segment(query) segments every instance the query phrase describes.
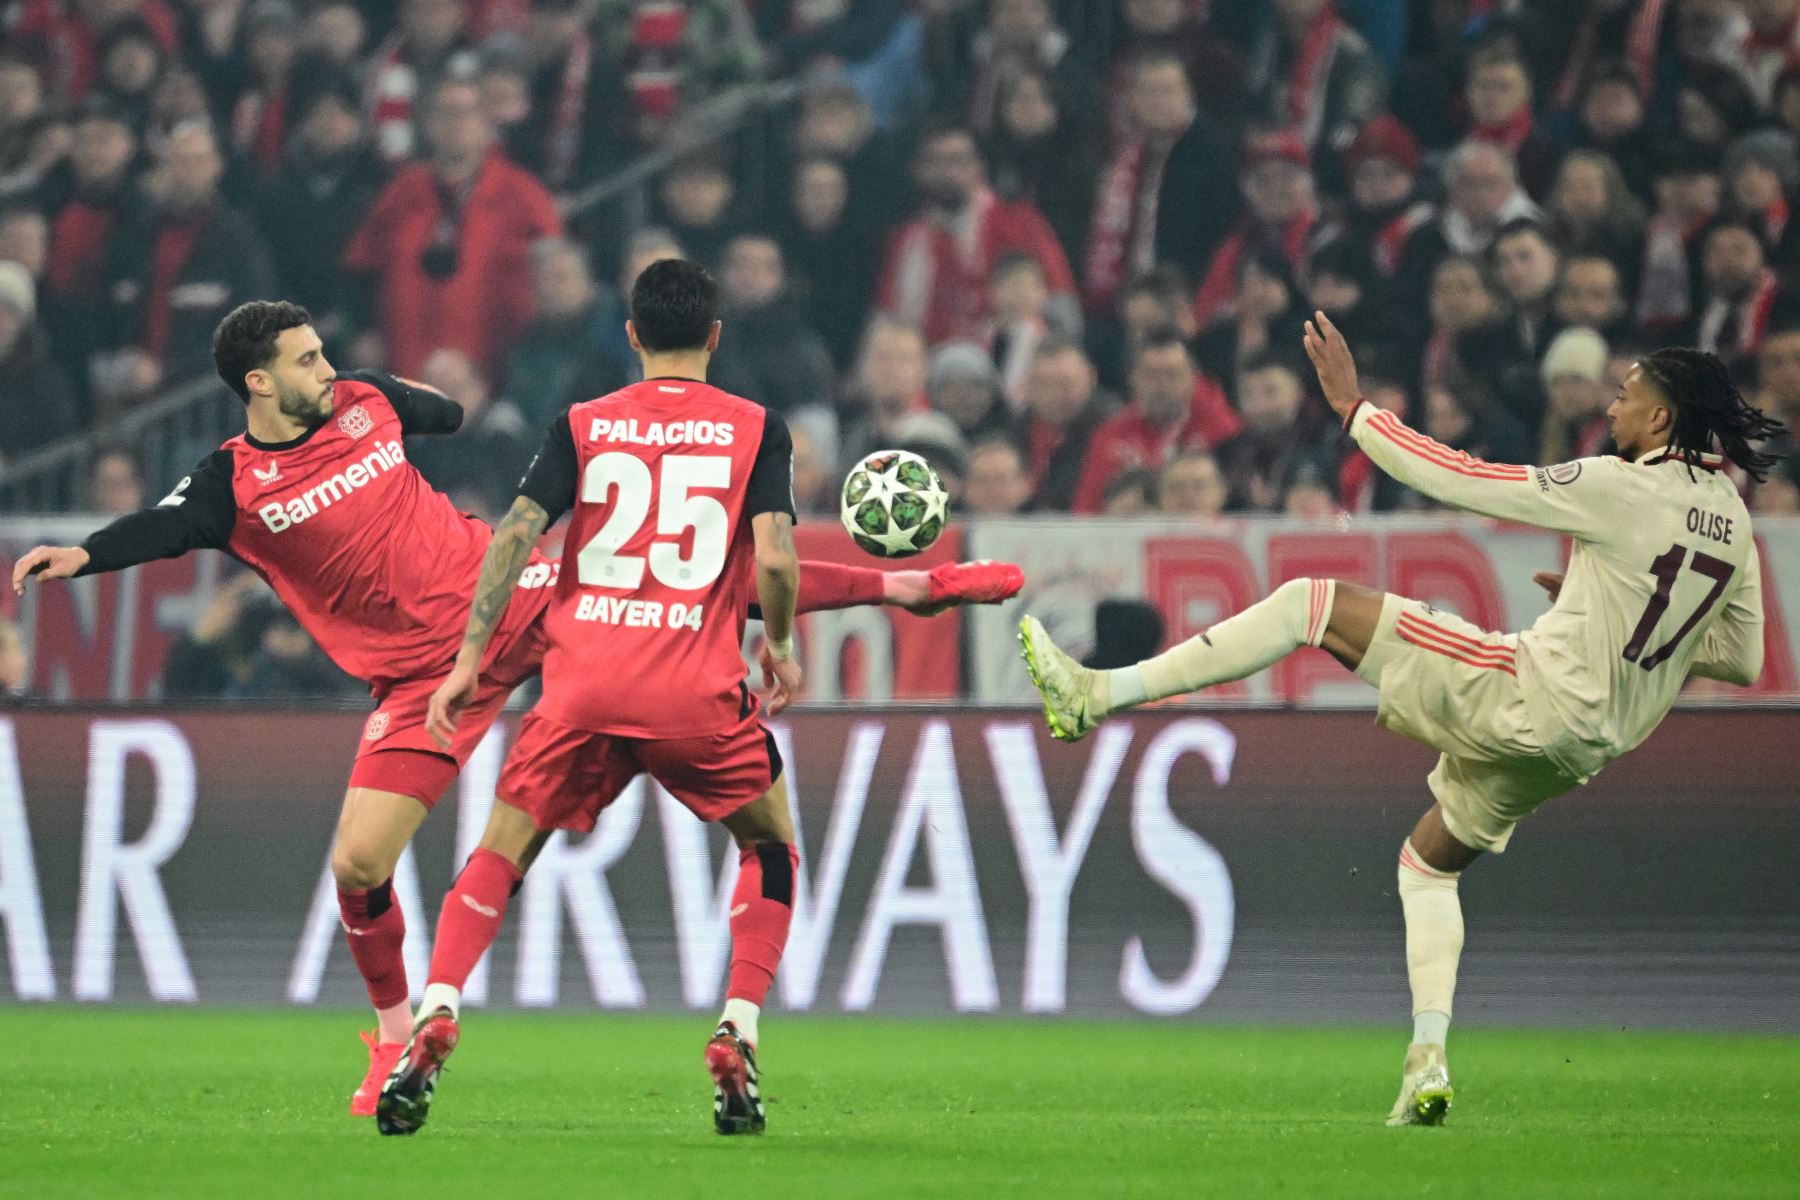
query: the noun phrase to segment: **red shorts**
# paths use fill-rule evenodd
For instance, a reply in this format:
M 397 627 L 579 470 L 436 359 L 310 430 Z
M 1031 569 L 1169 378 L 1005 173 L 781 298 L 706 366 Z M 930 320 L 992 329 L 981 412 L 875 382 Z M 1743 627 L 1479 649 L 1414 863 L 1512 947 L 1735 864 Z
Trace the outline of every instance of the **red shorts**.
M 348 785 L 410 795 L 430 809 L 476 749 L 502 711 L 513 690 L 540 670 L 547 645 L 543 619 L 554 589 L 546 586 L 515 591 L 480 683 L 476 701 L 461 713 L 449 750 L 442 749 L 424 728 L 430 698 L 449 673 L 448 666 L 434 674 L 392 682 L 375 688 L 376 709 L 366 723 Z
M 561 828 L 579 832 L 592 831 L 600 814 L 639 773 L 647 773 L 703 821 L 719 821 L 765 794 L 782 772 L 782 761 L 773 737 L 754 712 L 724 733 L 681 739 L 644 739 L 592 732 L 563 725 L 531 711 L 523 718 L 518 738 L 503 767 L 497 790 L 499 798 L 530 815 L 539 829 Z

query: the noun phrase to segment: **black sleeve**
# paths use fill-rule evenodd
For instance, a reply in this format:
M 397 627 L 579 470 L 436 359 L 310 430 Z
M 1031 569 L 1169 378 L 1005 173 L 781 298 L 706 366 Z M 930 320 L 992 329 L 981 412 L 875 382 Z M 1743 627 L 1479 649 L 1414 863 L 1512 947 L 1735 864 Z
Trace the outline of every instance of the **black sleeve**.
M 401 420 L 403 434 L 447 434 L 456 432 L 460 428 L 464 415 L 461 407 L 437 391 L 419 383 L 372 370 L 342 372 L 338 377 L 367 384 L 381 391 Z
M 792 519 L 797 516 L 792 487 L 792 469 L 793 451 L 790 431 L 784 419 L 772 410 L 767 410 L 761 443 L 751 471 L 746 491 L 744 514 L 748 518 L 767 513 L 784 513 Z
M 578 463 L 569 415 L 565 409 L 551 424 L 536 455 L 528 467 L 519 487 L 519 494 L 530 499 L 545 510 L 552 526 L 573 505 L 577 487 Z
M 232 484 L 233 461 L 231 451 L 222 449 L 211 454 L 154 507 L 126 515 L 90 535 L 82 544 L 91 559 L 78 574 L 83 576 L 118 570 L 153 560 L 176 557 L 198 548 L 226 550 L 237 514 Z

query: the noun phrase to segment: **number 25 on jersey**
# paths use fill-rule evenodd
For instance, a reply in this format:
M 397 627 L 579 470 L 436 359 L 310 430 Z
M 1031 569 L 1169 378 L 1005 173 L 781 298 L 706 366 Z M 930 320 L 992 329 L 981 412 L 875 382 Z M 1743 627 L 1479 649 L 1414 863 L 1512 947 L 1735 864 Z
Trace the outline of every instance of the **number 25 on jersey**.
M 607 520 L 577 553 L 577 579 L 581 585 L 634 590 L 642 584 L 646 566 L 654 580 L 671 589 L 693 591 L 709 586 L 722 572 L 731 539 L 727 509 L 712 496 L 689 494 L 695 489 L 728 489 L 731 459 L 725 456 L 665 455 L 660 459 L 661 479 L 658 487 L 648 463 L 628 453 L 608 452 L 591 459 L 583 473 L 579 500 L 591 504 L 613 503 Z M 653 497 L 657 500 L 656 537 L 645 556 L 622 554 L 648 519 Z M 687 530 L 693 530 L 692 555 L 683 559 L 679 543 Z

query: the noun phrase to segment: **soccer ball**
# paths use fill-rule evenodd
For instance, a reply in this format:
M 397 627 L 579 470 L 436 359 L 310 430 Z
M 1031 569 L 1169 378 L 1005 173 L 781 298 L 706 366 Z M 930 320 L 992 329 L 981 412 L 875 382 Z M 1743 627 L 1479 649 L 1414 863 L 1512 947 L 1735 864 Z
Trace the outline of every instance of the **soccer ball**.
M 850 471 L 843 485 L 840 510 L 843 526 L 864 551 L 883 558 L 905 558 L 929 548 L 943 532 L 947 518 L 947 496 L 939 477 L 926 460 L 908 451 L 882 450 L 868 456 Z

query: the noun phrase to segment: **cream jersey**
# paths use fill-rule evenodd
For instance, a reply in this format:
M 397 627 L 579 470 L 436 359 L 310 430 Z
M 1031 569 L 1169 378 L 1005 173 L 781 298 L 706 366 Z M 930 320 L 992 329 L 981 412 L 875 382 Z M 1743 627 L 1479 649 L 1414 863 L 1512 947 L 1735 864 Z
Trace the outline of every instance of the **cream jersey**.
M 1546 758 L 1583 780 L 1645 739 L 1673 704 L 1690 674 L 1748 686 L 1760 675 L 1764 650 L 1760 563 L 1747 509 L 1714 454 L 1690 460 L 1662 450 L 1636 463 L 1598 456 L 1542 468 L 1488 463 L 1446 447 L 1409 428 L 1392 414 L 1363 403 L 1353 415 L 1349 432 L 1374 463 L 1409 487 L 1454 507 L 1569 535 L 1573 546 L 1561 593 L 1549 612 L 1518 637 L 1518 683 Z

